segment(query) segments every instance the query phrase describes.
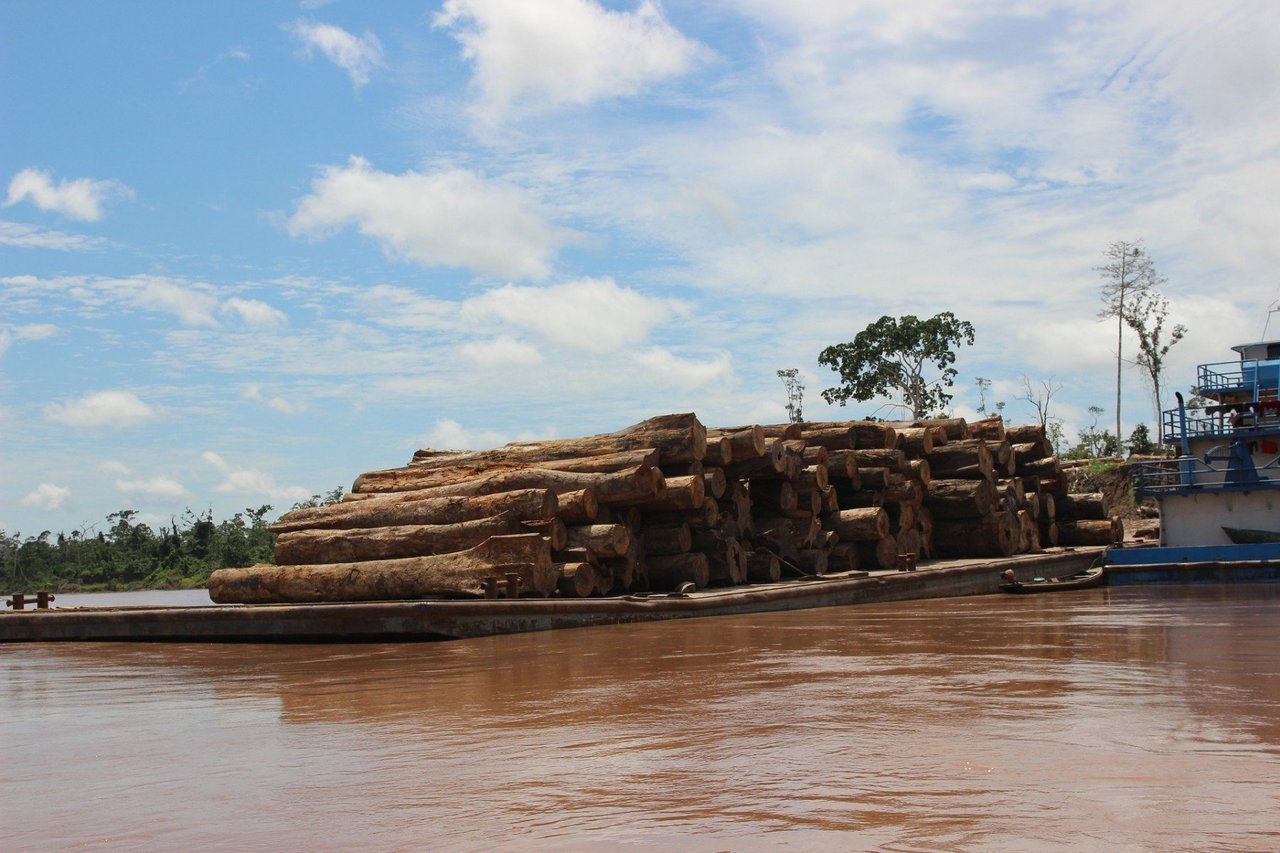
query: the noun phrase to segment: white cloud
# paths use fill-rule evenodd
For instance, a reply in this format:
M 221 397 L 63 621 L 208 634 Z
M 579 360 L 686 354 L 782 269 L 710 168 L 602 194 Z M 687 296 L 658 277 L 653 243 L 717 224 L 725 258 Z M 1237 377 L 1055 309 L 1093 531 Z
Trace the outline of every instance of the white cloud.
M 299 501 L 310 497 L 311 491 L 301 486 L 283 486 L 277 483 L 273 477 L 259 470 L 250 468 L 236 468 L 229 464 L 218 454 L 212 451 L 206 451 L 201 455 L 205 462 L 216 469 L 223 477 L 223 481 L 212 488 L 217 493 L 232 493 L 279 501 Z
M 102 391 L 89 394 L 81 398 L 63 403 L 51 403 L 45 406 L 44 415 L 47 420 L 73 427 L 92 427 L 105 426 L 119 428 L 137 425 L 156 417 L 154 410 L 133 393 L 124 391 Z
M 131 469 L 126 465 L 118 460 L 110 459 L 99 461 L 97 465 L 98 470 L 106 473 L 121 476 L 127 476 L 133 473 Z
M 309 55 L 312 50 L 318 50 L 328 59 L 347 73 L 355 86 L 359 87 L 368 83 L 374 70 L 384 66 L 382 45 L 375 35 L 367 32 L 359 37 L 335 25 L 297 20 L 285 28 L 302 42 Z
M 148 311 L 171 314 L 186 326 L 218 327 L 218 323 L 215 314 L 218 309 L 218 301 L 207 285 L 193 284 L 161 276 L 142 275 L 127 278 L 111 279 L 105 278 L 87 281 L 85 286 L 92 291 L 101 291 L 129 302 Z
M 0 325 L 0 356 L 4 355 L 13 344 L 52 337 L 58 333 L 58 327 L 51 324 Z
M 52 511 L 61 509 L 71 493 L 69 488 L 46 483 L 42 483 L 22 498 L 20 502 L 22 505 L 46 511 Z
M 534 106 L 570 104 L 583 105 L 605 98 L 637 94 L 650 84 L 685 74 L 707 50 L 682 34 L 667 21 L 657 3 L 644 0 L 631 12 L 608 10 L 592 0 L 541 0 L 535 4 L 522 0 L 447 0 L 434 23 L 449 30 L 463 46 L 463 55 L 475 64 L 475 82 L 481 93 L 481 114 L 492 121 L 518 102 Z
M 42 210 L 58 212 L 69 218 L 81 221 L 98 221 L 102 216 L 102 208 L 105 203 L 115 198 L 133 198 L 133 191 L 118 181 L 83 178 L 72 180 L 64 179 L 55 184 L 49 172 L 29 167 L 17 173 L 10 182 L 5 207 L 28 199 Z
M 525 368 L 542 364 L 544 360 L 540 351 L 533 345 L 519 341 L 509 336 L 501 336 L 490 340 L 469 341 L 459 346 L 457 352 L 462 359 L 483 369 L 494 370 L 512 368 Z
M 286 225 L 291 236 L 320 239 L 350 225 L 377 241 L 386 255 L 404 258 L 424 266 L 466 267 L 494 275 L 540 279 L 547 275 L 555 251 L 569 236 L 551 227 L 537 211 L 529 194 L 514 185 L 485 179 L 465 170 L 451 169 L 428 174 L 410 171 L 399 176 L 374 170 L 363 158 L 352 157 L 346 167 L 327 167 L 312 184 L 312 193 L 301 200 Z
M 496 430 L 463 427 L 458 421 L 450 419 L 442 419 L 436 421 L 431 431 L 416 441 L 419 446 L 445 450 L 478 450 L 494 448 L 515 440 L 531 440 L 534 436 L 523 436 L 514 440 L 508 433 Z
M 573 349 L 600 352 L 621 349 L 644 341 L 654 327 L 682 307 L 677 303 L 646 296 L 634 290 L 618 286 L 614 280 L 608 277 L 599 279 L 585 278 L 542 288 L 507 285 L 465 301 L 461 310 L 463 321 L 482 321 L 496 319 L 506 324 L 531 331 L 559 345 Z
M 282 414 L 290 415 L 299 414 L 306 411 L 307 407 L 305 403 L 291 401 L 281 396 L 268 396 L 264 393 L 260 384 L 251 382 L 243 391 L 243 398 L 261 402 L 271 409 Z
M 46 249 L 60 251 L 93 251 L 105 249 L 109 244 L 103 238 L 72 234 L 9 221 L 0 221 L 0 245 L 6 245 L 22 248 Z
M 163 476 L 156 476 L 145 480 L 117 480 L 115 484 L 117 489 L 123 494 L 158 500 L 169 500 L 181 498 L 188 494 L 187 489 L 180 483 L 170 478 Z
M 230 314 L 239 318 L 241 322 L 250 327 L 261 330 L 272 330 L 286 325 L 288 321 L 284 313 L 262 301 L 251 299 L 244 299 L 233 297 L 224 301 L 221 306 L 220 311 L 225 314 Z
M 732 375 L 732 360 L 729 354 L 722 352 L 708 358 L 683 358 L 662 347 L 654 347 L 635 356 L 634 364 L 649 375 L 659 377 L 673 386 L 688 389 L 706 386 L 720 386 L 728 383 Z

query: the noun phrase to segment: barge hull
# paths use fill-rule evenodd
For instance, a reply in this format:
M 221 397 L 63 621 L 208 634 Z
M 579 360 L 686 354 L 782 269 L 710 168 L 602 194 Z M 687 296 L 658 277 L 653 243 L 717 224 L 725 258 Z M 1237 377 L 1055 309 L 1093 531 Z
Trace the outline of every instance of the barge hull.
M 0 614 L 0 642 L 89 641 L 232 642 L 308 642 L 425 641 L 704 616 L 731 615 L 916 599 L 990 594 L 998 591 L 1001 571 L 1011 568 L 1022 577 L 1069 573 L 1086 568 L 1106 552 L 1100 547 L 1057 550 L 994 560 L 954 560 L 912 571 L 860 572 L 768 584 L 698 591 L 687 595 L 647 594 L 594 599 L 428 600 L 315 604 L 70 608 L 12 612 Z

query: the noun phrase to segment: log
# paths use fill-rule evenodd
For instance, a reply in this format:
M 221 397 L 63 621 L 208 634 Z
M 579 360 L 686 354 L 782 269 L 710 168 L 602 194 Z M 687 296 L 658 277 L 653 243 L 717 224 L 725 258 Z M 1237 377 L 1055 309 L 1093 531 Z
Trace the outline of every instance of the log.
M 779 560 L 776 556 L 765 551 L 757 551 L 746 555 L 747 580 L 751 583 L 777 583 L 781 578 L 781 569 Z
M 851 450 L 856 447 L 857 436 L 854 430 L 846 425 L 833 426 L 804 424 L 802 438 L 804 445 L 812 447 L 823 447 L 829 450 Z
M 739 584 L 746 580 L 746 557 L 740 542 L 734 538 L 721 538 L 708 533 L 694 535 L 693 552 L 703 554 L 707 559 L 709 581 L 728 584 Z
M 474 479 L 448 485 L 409 491 L 399 488 L 404 482 L 380 481 L 371 485 L 371 493 L 380 490 L 398 492 L 414 498 L 481 495 L 527 488 L 550 489 L 558 494 L 591 488 L 598 502 L 604 504 L 655 499 L 661 497 L 665 486 L 665 481 L 659 469 L 643 465 L 626 471 L 610 473 L 568 472 L 549 469 L 531 468 L 486 474 Z
M 857 477 L 859 472 L 859 467 L 855 449 L 846 451 L 828 451 L 827 466 L 829 479 L 853 479 Z
M 935 434 L 935 444 L 971 438 L 966 420 L 962 418 L 933 418 L 908 421 L 886 422 L 886 425 L 895 429 L 906 428 L 927 428 L 933 430 Z M 939 433 L 943 436 L 943 442 L 936 439 Z
M 890 535 L 889 514 L 881 507 L 870 507 L 843 510 L 823 517 L 822 522 L 823 528 L 837 533 L 841 541 L 867 541 L 883 538 Z
M 277 534 L 309 529 L 341 529 L 378 527 L 402 525 L 451 524 L 510 513 L 521 519 L 546 519 L 556 515 L 558 503 L 555 493 L 547 489 L 523 489 L 473 497 L 424 498 L 413 500 L 374 500 L 343 503 L 292 510 L 281 517 L 270 529 Z
M 1056 519 L 1056 499 L 1052 494 L 1046 493 L 1038 493 L 1036 497 L 1039 504 L 1039 510 L 1038 517 L 1041 522 L 1051 521 Z
M 1004 439 L 1015 445 L 1026 443 L 1036 443 L 1047 440 L 1045 425 L 1039 424 L 1031 424 L 1029 425 L 1009 425 L 1005 427 Z
M 1016 551 L 1020 538 L 1020 534 L 1015 517 L 1005 512 L 997 512 L 975 519 L 935 520 L 933 543 L 935 552 L 942 558 L 997 556 L 1002 557 L 1010 556 Z
M 941 447 L 936 447 L 928 459 L 933 476 L 939 478 L 953 478 L 957 472 L 964 472 L 966 477 L 983 478 L 992 478 L 994 470 L 994 462 L 990 450 L 984 442 L 977 441 L 953 442 Z
M 999 415 L 968 423 L 968 433 L 973 438 L 989 441 L 1000 442 L 1005 441 L 1005 428 L 1002 416 Z
M 307 530 L 284 533 L 277 537 L 274 550 L 275 563 L 279 565 L 296 565 L 355 562 L 435 555 L 462 551 L 480 544 L 491 537 L 536 532 L 528 529 L 527 522 L 508 512 L 500 516 L 442 525 L 405 525 L 369 528 Z M 564 535 L 563 524 L 557 521 L 561 528 L 553 534 L 562 539 Z
M 584 562 L 558 564 L 560 576 L 557 582 L 557 588 L 563 597 L 582 598 L 590 597 L 596 590 L 597 584 L 597 569 L 592 564 Z
M 907 467 L 904 473 L 911 479 L 915 480 L 922 486 L 928 486 L 932 479 L 932 471 L 926 459 L 916 459 L 907 461 Z
M 897 447 L 906 457 L 914 459 L 922 459 L 934 450 L 933 430 L 921 427 L 908 427 L 897 431 Z
M 827 573 L 829 562 L 829 554 L 827 550 L 811 549 L 801 549 L 798 553 L 796 565 L 799 569 L 809 575 L 820 576 Z
M 682 583 L 691 582 L 698 588 L 706 587 L 710 581 L 710 571 L 706 555 L 692 552 L 684 554 L 654 557 L 647 560 L 647 567 L 650 585 L 656 591 L 676 590 Z
M 1017 516 L 1020 528 L 1020 552 L 1033 552 L 1041 549 L 1038 524 L 1026 509 L 1018 511 Z
M 906 468 L 906 459 L 902 451 L 896 449 L 862 449 L 853 451 L 854 455 L 857 460 L 860 472 L 867 468 L 885 468 L 895 473 L 903 473 Z
M 627 526 L 620 524 L 598 524 L 568 527 L 568 549 L 584 549 L 601 557 L 618 557 L 626 554 L 632 543 L 632 532 Z
M 797 493 L 790 481 L 758 479 L 750 481 L 749 494 L 753 509 L 758 508 L 773 512 L 785 512 L 797 509 L 799 505 Z
M 677 525 L 657 526 L 645 526 L 644 531 L 645 556 L 671 555 L 688 552 L 692 546 L 692 535 L 688 522 Z
M 1057 520 L 1108 520 L 1110 516 L 1104 494 L 1100 493 L 1071 493 L 1055 502 L 1056 516 Z
M 600 509 L 594 490 L 590 488 L 586 488 L 563 493 L 559 495 L 559 509 L 555 515 L 567 524 L 585 524 L 593 522 L 598 516 Z
M 1018 467 L 1017 473 L 1022 476 L 1053 477 L 1061 477 L 1062 467 L 1058 456 L 1047 456 L 1033 460 L 1029 460 Z
M 689 511 L 702 506 L 707 498 L 704 476 L 700 473 L 686 476 L 665 478 L 665 487 L 662 494 L 656 497 L 630 498 L 614 501 L 604 501 L 611 504 L 622 506 L 640 506 L 642 510 L 671 511 Z
M 711 462 L 710 464 L 724 465 L 736 460 L 744 461 L 761 457 L 765 454 L 766 448 L 764 431 L 758 424 L 730 431 L 718 429 L 708 430 L 708 439 L 714 436 L 718 439 L 727 439 L 730 458 L 722 462 Z
M 880 539 L 872 541 L 862 541 L 853 543 L 857 549 L 859 565 L 867 569 L 880 569 L 893 568 L 897 564 L 898 547 L 897 538 L 891 534 Z
M 831 549 L 828 559 L 828 568 L 830 572 L 846 572 L 855 571 L 860 569 L 859 551 L 856 543 L 838 543 Z
M 726 477 L 731 480 L 737 480 L 769 477 L 784 476 L 787 466 L 784 453 L 785 447 L 784 440 L 777 438 L 767 438 L 765 442 L 765 451 L 761 456 L 737 460 L 724 467 Z
M 1047 439 L 1042 442 L 1021 442 L 1012 444 L 1018 473 L 1023 473 L 1022 469 L 1030 463 L 1046 457 L 1052 455 L 1052 446 Z
M 981 517 L 987 515 L 992 511 L 995 501 L 995 490 L 989 480 L 967 480 L 935 479 L 929 484 L 928 491 L 924 498 L 924 505 L 928 507 L 935 520 L 946 520 Z
M 704 489 L 705 494 L 718 499 L 722 498 L 726 493 L 728 486 L 728 481 L 722 468 L 714 467 L 704 468 L 703 475 Z
M 1110 545 L 1123 540 L 1123 526 L 1119 518 L 1100 520 L 1091 519 L 1065 520 L 1060 517 L 1056 520 L 1058 535 L 1058 544 L 1065 546 L 1079 546 Z
M 208 585 L 211 599 L 218 603 L 287 603 L 414 599 L 426 596 L 483 596 L 482 580 L 489 577 L 502 577 L 508 566 L 518 565 L 523 589 L 548 596 L 556 587 L 557 577 L 547 540 L 536 533 L 493 537 L 468 550 L 433 556 L 355 562 L 283 566 L 267 565 L 217 570 L 211 574 Z
M 480 451 L 467 456 L 529 463 L 606 455 L 639 449 L 655 449 L 659 451 L 661 465 L 702 459 L 706 451 L 706 429 L 692 412 L 655 417 L 614 432 L 577 438 L 512 443 L 491 451 Z M 448 467 L 458 462 L 456 454 L 422 450 L 414 454 L 416 464 L 429 467 Z
M 1058 526 L 1056 520 L 1051 519 L 1047 521 L 1042 520 L 1039 525 L 1041 547 L 1056 547 L 1060 544 L 1059 537 Z

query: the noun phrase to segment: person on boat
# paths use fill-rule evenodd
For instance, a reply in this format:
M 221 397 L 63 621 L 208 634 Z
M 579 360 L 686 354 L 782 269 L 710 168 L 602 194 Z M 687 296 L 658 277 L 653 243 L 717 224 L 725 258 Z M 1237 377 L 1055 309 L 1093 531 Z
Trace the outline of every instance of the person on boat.
M 1019 585 L 1015 574 L 1012 569 L 1005 569 L 1001 575 L 1001 583 L 1008 585 Z

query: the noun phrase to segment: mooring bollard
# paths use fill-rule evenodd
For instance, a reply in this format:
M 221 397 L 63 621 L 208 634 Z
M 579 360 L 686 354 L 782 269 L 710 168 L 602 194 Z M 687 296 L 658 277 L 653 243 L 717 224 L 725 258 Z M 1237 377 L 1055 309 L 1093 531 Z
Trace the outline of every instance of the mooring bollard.
M 55 596 L 50 593 L 41 591 L 34 594 L 34 602 L 32 594 L 14 593 L 11 598 L 5 600 L 6 605 L 16 611 L 24 610 L 26 605 L 30 603 L 34 603 L 37 609 L 49 609 L 50 603 L 55 600 Z

